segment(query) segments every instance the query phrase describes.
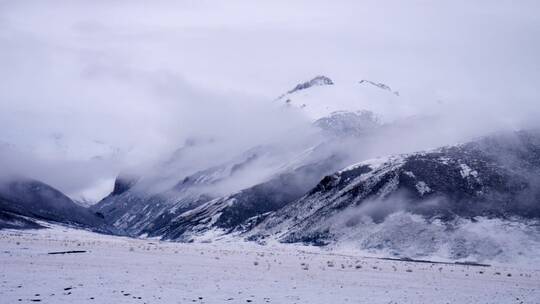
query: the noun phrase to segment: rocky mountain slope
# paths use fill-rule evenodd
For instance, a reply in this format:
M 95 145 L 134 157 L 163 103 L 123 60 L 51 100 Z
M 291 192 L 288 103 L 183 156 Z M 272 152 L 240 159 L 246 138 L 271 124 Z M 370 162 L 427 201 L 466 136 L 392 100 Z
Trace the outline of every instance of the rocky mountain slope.
M 324 177 L 319 184 L 303 197 L 268 216 L 255 230 L 250 238 L 259 240 L 269 236 L 275 237 L 284 242 L 300 242 L 323 245 L 355 234 L 355 227 L 363 217 L 369 217 L 372 222 L 382 222 L 390 215 L 397 212 L 406 212 L 419 215 L 427 219 L 450 222 L 458 218 L 473 219 L 478 217 L 506 219 L 515 218 L 540 219 L 540 131 L 521 131 L 490 136 L 464 144 L 445 147 L 429 151 L 393 156 L 365 161 Z
M 319 162 L 311 163 L 280 174 L 264 182 L 229 195 L 211 200 L 193 209 L 181 213 L 175 210 L 167 211 L 145 228 L 142 232 L 150 236 L 160 236 L 166 239 L 189 241 L 211 231 L 215 237 L 234 232 L 243 232 L 248 230 L 256 224 L 270 212 L 278 210 L 289 203 L 299 198 L 315 184 L 325 172 L 331 172 L 343 162 L 338 155 Z
M 293 147 L 285 146 L 278 142 L 258 146 L 230 159 L 223 159 L 214 166 L 193 170 L 184 166 L 191 161 L 185 155 L 196 149 L 199 141 L 195 140 L 181 148 L 167 161 L 153 169 L 153 177 L 143 176 L 136 178 L 119 178 L 116 182 L 114 192 L 90 209 L 104 214 L 108 224 L 114 226 L 119 232 L 131 235 L 141 235 L 162 236 L 166 238 L 181 239 L 195 232 L 205 231 L 212 228 L 222 228 L 228 231 L 247 225 L 247 219 L 278 209 L 301 196 L 316 184 L 320 178 L 357 159 L 348 155 L 347 149 L 342 149 L 344 142 L 353 138 L 358 138 L 381 126 L 378 118 L 374 113 L 367 111 L 346 111 L 347 106 L 339 111 L 331 112 L 312 121 L 314 135 Z M 297 85 L 281 98 L 292 97 L 299 93 L 306 94 L 315 89 L 335 85 L 329 77 L 317 76 L 311 80 Z M 151 184 L 160 179 L 167 179 L 175 182 L 158 190 L 145 188 L 144 184 Z M 170 168 L 179 168 L 170 173 Z M 391 94 L 376 88 L 385 94 Z
M 257 153 L 247 153 L 237 158 L 225 162 L 220 165 L 196 172 L 179 180 L 174 186 L 162 192 L 147 192 L 139 186 L 137 179 L 120 177 L 116 181 L 114 191 L 99 203 L 90 208 L 95 211 L 104 214 L 108 224 L 115 227 L 121 234 L 159 236 L 169 239 L 188 239 L 188 235 L 213 228 L 222 228 L 228 231 L 232 231 L 246 224 L 253 217 L 276 210 L 300 197 L 317 184 L 321 176 L 331 173 L 344 165 L 346 157 L 320 146 L 302 151 L 286 161 L 280 153 L 269 148 L 261 150 L 257 149 Z M 267 170 L 266 177 L 260 181 L 251 178 L 253 170 Z M 282 161 L 271 165 L 265 161 L 268 157 Z M 246 181 L 250 183 L 240 183 Z
M 400 94 L 384 84 L 366 80 L 349 85 L 338 84 L 323 75 L 299 84 L 278 99 L 281 107 L 302 112 L 312 123 L 312 132 L 291 144 L 282 142 L 262 143 L 237 155 L 219 155 L 199 164 L 200 152 L 212 148 L 212 140 L 193 139 L 173 153 L 170 158 L 137 174 L 121 174 L 116 180 L 113 191 L 97 204 L 87 208 L 75 205 L 71 200 L 54 189 L 35 181 L 9 185 L 1 198 L 0 221 L 6 227 L 32 227 L 34 218 L 101 229 L 122 235 L 158 237 L 162 239 L 186 242 L 199 241 L 213 241 L 225 238 L 245 238 L 263 243 L 276 240 L 281 242 L 336 246 L 348 241 L 360 248 L 390 250 L 392 255 L 439 253 L 446 258 L 457 259 L 473 256 L 478 251 L 484 256 L 499 256 L 507 240 L 484 237 L 475 230 L 517 232 L 518 248 L 540 245 L 540 239 L 531 241 L 530 236 L 538 235 L 534 221 L 540 221 L 540 136 L 538 131 L 525 131 L 496 134 L 461 144 L 418 152 L 410 152 L 448 143 L 449 139 L 436 138 L 437 117 L 410 117 L 389 121 L 364 107 L 369 104 L 378 107 L 399 107 Z M 372 158 L 386 153 L 394 156 Z M 496 225 L 485 230 L 482 225 Z M 358 164 L 341 169 L 352 163 Z
M 4 227 L 13 228 L 35 228 L 40 226 L 36 223 L 34 219 L 60 223 L 87 228 L 91 228 L 103 232 L 108 232 L 102 214 L 95 213 L 86 208 L 80 206 L 75 203 L 69 198 L 56 189 L 39 181 L 23 178 L 17 178 L 1 182 L 0 188 L 0 228 Z

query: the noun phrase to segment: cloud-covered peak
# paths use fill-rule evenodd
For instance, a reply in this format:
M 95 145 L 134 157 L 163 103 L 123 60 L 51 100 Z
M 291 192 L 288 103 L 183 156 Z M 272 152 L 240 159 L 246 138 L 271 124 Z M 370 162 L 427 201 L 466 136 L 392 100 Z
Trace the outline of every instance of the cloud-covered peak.
M 334 83 L 329 77 L 321 75 L 319 75 L 308 81 L 301 83 L 297 85 L 291 90 L 286 93 L 291 94 L 295 92 L 317 86 L 334 85 Z

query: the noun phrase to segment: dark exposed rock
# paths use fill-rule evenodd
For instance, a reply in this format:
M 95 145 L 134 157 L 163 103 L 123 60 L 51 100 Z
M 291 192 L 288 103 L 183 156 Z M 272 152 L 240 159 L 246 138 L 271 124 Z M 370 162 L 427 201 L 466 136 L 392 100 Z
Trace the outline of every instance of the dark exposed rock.
M 399 208 L 431 218 L 435 217 L 444 220 L 449 220 L 455 217 L 473 218 L 477 216 L 504 218 L 516 217 L 540 219 L 540 144 L 540 134 L 536 131 L 522 131 L 515 133 L 490 136 L 465 144 L 437 149 L 432 151 L 401 155 L 364 162 L 323 178 L 319 184 L 305 196 L 270 215 L 256 228 L 261 231 L 287 231 L 282 234 L 281 240 L 287 242 L 308 242 L 319 245 L 334 237 L 323 223 L 343 210 L 370 202 L 387 206 L 400 204 Z M 380 211 L 369 214 L 375 221 L 383 219 L 387 213 Z
M 174 239 L 188 242 L 190 234 L 202 232 L 212 228 L 220 228 L 228 232 L 239 231 L 244 231 L 256 225 L 265 218 L 268 213 L 279 209 L 302 196 L 313 186 L 324 172 L 330 172 L 342 163 L 338 157 L 332 157 L 324 161 L 303 166 L 291 172 L 282 174 L 265 182 L 241 191 L 229 196 L 212 200 L 192 210 L 187 211 L 174 219 L 158 231 L 144 231 L 147 233 L 161 235 L 167 239 Z
M 155 235 L 166 228 L 174 219 L 184 212 L 191 210 L 215 198 L 214 194 L 207 189 L 229 179 L 234 178 L 259 158 L 259 149 L 256 148 L 248 151 L 240 157 L 229 162 L 196 172 L 183 178 L 169 189 L 158 192 L 150 191 L 133 186 L 135 182 L 141 183 L 139 179 L 128 179 L 129 187 L 122 186 L 127 182 L 120 180 L 115 183 L 125 191 L 117 191 L 112 193 L 97 204 L 92 206 L 92 210 L 104 215 L 106 221 L 116 229 L 119 233 L 137 236 L 143 234 Z
M 86 208 L 79 206 L 61 192 L 44 183 L 35 180 L 24 178 L 14 178 L 11 180 L 3 183 L 0 187 L 0 211 L 4 211 L 4 216 L 11 216 L 5 214 L 10 213 L 12 216 L 17 215 L 42 220 L 93 228 L 99 231 L 107 232 L 103 219 L 98 216 Z M 18 220 L 26 221 L 27 225 L 34 226 L 27 222 L 31 220 L 23 220 L 19 218 Z
M 287 92 L 289 94 L 302 90 L 310 88 L 314 86 L 334 85 L 333 81 L 329 78 L 325 76 L 319 75 L 310 80 L 303 83 L 301 83 L 297 85 L 291 90 Z
M 114 185 L 113 192 L 109 195 L 119 195 L 127 191 L 133 187 L 137 182 L 139 178 L 137 177 L 125 175 L 121 175 L 116 178 Z
M 34 229 L 45 228 L 37 223 L 30 218 L 18 215 L 13 213 L 0 210 L 0 229 Z
M 71 251 L 67 251 L 53 252 L 48 252 L 49 255 L 68 254 L 82 253 L 86 253 L 86 251 L 82 250 L 75 250 Z M 66 288 L 63 290 L 69 290 L 73 288 L 71 288 Z

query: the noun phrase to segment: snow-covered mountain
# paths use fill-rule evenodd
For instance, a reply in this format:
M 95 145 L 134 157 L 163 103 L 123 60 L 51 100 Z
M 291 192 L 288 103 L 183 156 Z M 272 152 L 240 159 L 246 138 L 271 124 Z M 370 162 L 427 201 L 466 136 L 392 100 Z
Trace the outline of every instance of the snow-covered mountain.
M 34 228 L 40 226 L 34 220 L 41 220 L 67 224 L 87 228 L 91 228 L 103 232 L 108 232 L 102 215 L 89 210 L 76 204 L 69 198 L 56 189 L 39 181 L 25 178 L 13 178 L 9 180 L 3 180 L 0 184 L 0 228 L 4 227 L 19 228 Z
M 182 238 L 194 231 L 208 230 L 216 227 L 231 230 L 245 224 L 248 219 L 277 209 L 298 198 L 316 184 L 320 177 L 330 173 L 351 162 L 359 160 L 350 155 L 346 149 L 342 149 L 345 140 L 352 138 L 356 140 L 382 125 L 374 113 L 364 110 L 331 112 L 313 121 L 314 134 L 292 146 L 280 143 L 263 143 L 229 159 L 216 160 L 215 165 L 205 168 L 188 166 L 197 156 L 196 152 L 199 146 L 213 144 L 200 140 L 191 140 L 178 150 L 166 161 L 151 169 L 152 173 L 134 178 L 120 177 L 116 182 L 114 192 L 91 208 L 95 211 L 104 214 L 109 224 L 129 235 L 149 235 L 175 239 Z M 318 76 L 311 80 L 296 86 L 280 99 L 302 92 L 306 93 L 320 87 L 334 85 L 328 77 Z M 156 190 L 155 184 L 165 185 Z
M 184 239 L 193 231 L 207 230 L 215 227 L 233 231 L 240 226 L 245 225 L 250 218 L 278 209 L 301 196 L 318 182 L 321 177 L 334 171 L 346 164 L 346 156 L 341 154 L 333 154 L 333 150 L 320 145 L 312 148 L 306 148 L 295 153 L 268 146 L 252 149 L 239 156 L 213 167 L 198 171 L 182 178 L 164 191 L 156 192 L 145 188 L 144 177 L 127 177 L 121 176 L 117 179 L 113 192 L 99 203 L 91 207 L 94 211 L 102 213 L 109 224 L 129 235 L 148 235 L 176 239 Z
M 385 119 L 392 120 L 402 115 L 409 115 L 413 114 L 406 103 L 402 101 L 398 92 L 391 89 L 388 85 L 368 80 L 364 80 L 353 82 L 338 83 L 325 76 L 318 76 L 310 80 L 299 84 L 278 98 L 277 102 L 282 103 L 289 107 L 300 109 L 309 118 L 314 121 L 330 116 L 335 112 L 349 112 L 368 111 L 380 114 L 384 114 Z
M 160 236 L 167 239 L 190 241 L 208 232 L 218 236 L 234 232 L 243 232 L 249 229 L 268 213 L 277 210 L 299 198 L 314 185 L 325 172 L 330 172 L 343 163 L 338 155 L 324 160 L 311 163 L 283 172 L 264 182 L 231 194 L 208 201 L 193 209 L 183 212 L 179 212 L 175 209 L 165 212 L 142 232 L 150 236 Z
M 224 238 L 241 238 L 265 243 L 269 241 L 294 242 L 334 246 L 350 244 L 356 248 L 379 250 L 398 256 L 423 256 L 437 252 L 442 258 L 459 259 L 471 257 L 476 253 L 485 258 L 488 252 L 498 252 L 501 244 L 476 234 L 478 222 L 497 226 L 492 231 L 520 223 L 518 239 L 529 242 L 535 226 L 534 221 L 540 220 L 540 195 L 538 174 L 540 170 L 540 136 L 538 131 L 525 131 L 492 135 L 463 144 L 415 152 L 429 145 L 440 145 L 445 140 L 419 134 L 436 134 L 437 117 L 414 116 L 393 119 L 372 110 L 388 108 L 405 109 L 406 105 L 400 103 L 400 94 L 386 84 L 365 80 L 347 85 L 338 84 L 323 75 L 299 84 L 275 101 L 279 106 L 303 113 L 311 120 L 312 132 L 294 140 L 261 143 L 238 154 L 222 154 L 213 152 L 214 139 L 191 139 L 164 160 L 141 171 L 120 174 L 115 182 L 113 191 L 96 205 L 84 208 L 58 193 L 60 204 L 44 204 L 38 213 L 28 211 L 38 204 L 36 200 L 19 199 L 20 210 L 6 208 L 0 216 L 5 220 L 28 227 L 32 225 L 24 216 L 91 227 L 105 228 L 110 232 L 123 235 L 156 237 L 183 242 L 218 240 Z M 21 199 L 34 188 L 29 185 L 16 195 Z M 17 206 L 6 198 L 4 206 Z M 373 158 L 384 153 L 393 156 Z M 440 253 L 445 248 L 451 253 Z
M 491 135 L 465 144 L 445 147 L 429 151 L 392 156 L 365 161 L 348 167 L 322 179 L 319 184 L 300 199 L 269 215 L 250 233 L 250 239 L 262 241 L 267 238 L 276 238 L 283 242 L 299 242 L 320 245 L 327 245 L 346 240 L 355 243 L 358 247 L 384 249 L 403 249 L 393 254 L 401 254 L 411 247 L 415 248 L 414 253 L 421 255 L 426 250 L 431 253 L 447 245 L 451 253 L 447 255 L 452 258 L 465 258 L 475 253 L 497 252 L 497 246 L 484 240 L 491 247 L 486 249 L 477 244 L 471 244 L 468 236 L 462 235 L 451 240 L 446 239 L 455 232 L 463 221 L 469 221 L 469 225 L 482 219 L 512 220 L 525 226 L 522 231 L 530 230 L 534 238 L 536 223 L 540 218 L 540 135 L 539 131 L 521 131 L 516 133 Z M 532 226 L 525 225 L 526 221 L 534 221 Z M 433 239 L 427 240 L 426 235 Z
M 318 76 L 312 80 L 299 84 L 277 100 L 287 107 L 296 105 L 293 99 L 302 99 L 319 108 L 326 103 L 330 106 L 327 113 L 319 112 L 322 117 L 312 116 L 314 128 L 319 130 L 319 135 L 294 148 L 280 147 L 279 143 L 258 146 L 230 159 L 224 159 L 209 168 L 190 169 L 184 165 L 189 162 L 190 151 L 197 148 L 197 141 L 193 141 L 176 151 L 170 159 L 154 169 L 153 176 L 119 177 L 111 194 L 91 209 L 105 215 L 106 221 L 121 233 L 137 236 L 144 235 L 184 241 L 219 237 L 230 233 L 240 235 L 257 226 L 256 231 L 262 230 L 261 235 L 274 233 L 276 229 L 270 226 L 287 226 L 288 218 L 294 218 L 297 211 L 308 221 L 310 212 L 304 209 L 314 210 L 339 209 L 329 206 L 333 199 L 319 196 L 318 187 L 323 187 L 330 177 L 322 178 L 348 165 L 382 153 L 373 147 L 383 146 L 389 148 L 393 146 L 384 142 L 398 130 L 408 134 L 401 140 L 414 139 L 414 132 L 432 121 L 423 117 L 416 117 L 383 123 L 378 115 L 344 99 L 337 103 L 332 99 L 324 100 L 326 94 L 336 93 L 321 91 L 329 89 L 347 90 L 347 86 L 340 87 L 328 77 Z M 414 153 L 409 156 L 396 156 L 380 163 L 382 167 L 377 175 L 368 181 L 376 186 L 375 177 L 388 182 L 365 192 L 351 192 L 335 202 L 340 206 L 345 202 L 373 199 L 373 193 L 386 190 L 392 194 L 396 179 L 390 175 L 407 160 L 414 156 L 431 154 Z M 370 90 L 379 97 L 363 104 L 384 103 L 400 97 L 388 85 L 364 80 L 354 84 L 354 91 Z M 431 172 L 434 176 L 424 178 L 410 185 L 431 199 L 435 181 L 448 172 L 438 172 L 422 167 L 431 162 L 425 161 L 418 170 Z M 278 236 L 283 241 L 305 241 L 312 236 L 295 238 L 294 227 L 298 226 L 299 231 L 307 233 L 312 228 L 293 221 L 294 225 L 286 230 L 288 234 Z M 377 164 L 371 164 L 337 173 L 351 176 L 365 172 Z M 467 146 L 441 149 L 439 153 L 454 157 Z M 168 185 L 157 191 L 147 187 L 160 178 L 169 180 Z M 334 213 L 321 211 L 320 216 L 311 218 L 313 222 L 320 223 Z M 463 181 L 457 179 L 450 192 L 460 193 L 466 189 L 458 189 Z M 413 171 L 408 176 L 412 180 L 422 175 Z M 323 238 L 314 238 L 315 243 L 324 243 Z M 348 111 L 338 110 L 343 107 L 357 109 Z M 397 192 L 401 195 L 405 189 L 403 185 Z M 474 168 L 465 163 L 462 168 Z M 480 157 L 484 154 L 477 153 L 472 156 Z M 355 96 L 349 92 L 343 96 Z M 256 226 L 265 219 L 264 225 Z M 300 107 L 300 111 L 304 111 L 307 107 Z M 318 229 L 312 234 L 319 235 Z M 469 155 L 468 149 L 463 155 Z M 306 199 L 312 203 L 305 204 Z

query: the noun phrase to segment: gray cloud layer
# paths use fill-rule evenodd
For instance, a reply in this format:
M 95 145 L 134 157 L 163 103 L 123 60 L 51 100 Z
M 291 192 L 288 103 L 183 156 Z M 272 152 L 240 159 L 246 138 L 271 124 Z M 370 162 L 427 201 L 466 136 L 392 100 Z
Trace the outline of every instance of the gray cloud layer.
M 403 97 L 419 114 L 449 112 L 472 125 L 482 122 L 490 126 L 522 127 L 534 122 L 539 114 L 540 54 L 540 4 L 536 1 L 479 1 L 278 1 L 264 2 L 242 1 L 160 1 L 154 2 L 102 1 L 0 1 L 0 142 L 10 147 L 0 161 L 11 171 L 42 179 L 74 196 L 98 197 L 106 192 L 112 178 L 122 169 L 163 158 L 190 137 L 219 138 L 228 144 L 219 146 L 220 155 L 231 155 L 263 140 L 274 140 L 305 123 L 295 112 L 284 118 L 269 101 L 299 82 L 324 73 L 338 82 L 371 79 L 388 83 L 402 92 Z

